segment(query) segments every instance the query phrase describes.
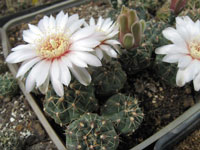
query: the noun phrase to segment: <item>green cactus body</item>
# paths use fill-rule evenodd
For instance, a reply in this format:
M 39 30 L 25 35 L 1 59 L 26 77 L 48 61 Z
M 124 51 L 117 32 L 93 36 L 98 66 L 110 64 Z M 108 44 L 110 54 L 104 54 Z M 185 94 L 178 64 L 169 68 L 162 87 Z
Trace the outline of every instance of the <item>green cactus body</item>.
M 109 96 L 113 94 L 118 92 L 119 91 L 123 88 L 127 78 L 126 75 L 126 74 L 122 69 L 120 63 L 117 61 L 111 61 L 107 63 L 104 62 L 102 67 L 95 69 L 92 74 L 93 82 L 95 86 L 96 89 L 95 93 L 101 96 Z
M 103 116 L 108 119 L 109 119 L 113 122 L 116 129 L 120 134 L 130 134 L 134 132 L 140 125 L 143 119 L 144 114 L 143 113 L 140 108 L 139 108 L 137 99 L 135 99 L 129 96 L 126 96 L 122 94 L 116 94 L 109 98 L 108 100 L 102 108 L 101 110 L 102 116 Z
M 178 64 L 174 64 L 166 63 L 162 61 L 163 55 L 157 55 L 154 63 L 153 68 L 157 76 L 163 81 L 167 84 L 171 86 L 176 86 L 176 74 L 178 70 L 177 65 Z
M 110 0 L 110 2 L 113 8 L 115 9 L 119 9 L 123 6 L 122 5 L 128 6 L 128 0 Z
M 142 38 L 143 40 L 139 46 L 128 50 L 124 50 L 122 55 L 120 57 L 120 61 L 122 65 L 122 68 L 126 71 L 127 75 L 133 75 L 151 66 L 153 58 L 152 59 L 152 54 L 156 48 L 162 45 L 164 45 L 169 42 L 164 38 L 161 31 L 169 25 L 163 22 L 156 22 L 156 21 L 152 19 L 146 23 L 146 28 L 144 34 Z
M 3 75 L 0 75 L 0 96 L 4 96 L 2 97 L 8 96 L 12 96 L 16 95 L 19 91 L 19 89 L 17 81 L 10 73 L 7 73 Z
M 45 100 L 43 106 L 44 104 L 44 110 L 48 115 L 54 119 L 56 123 L 60 124 L 61 126 L 69 123 L 74 120 L 78 118 L 83 114 L 87 112 L 92 112 L 98 109 L 98 104 L 96 99 L 94 95 L 94 89 L 93 85 L 85 86 L 81 84 L 77 81 L 75 80 L 70 84 L 68 88 L 66 86 L 65 89 L 65 93 L 64 97 L 58 97 L 54 91 L 55 90 L 51 89 L 47 92 Z
M 66 133 L 66 148 L 69 150 L 116 150 L 118 146 L 119 142 L 118 136 L 115 131 L 111 121 L 107 120 L 103 117 L 99 116 L 96 114 L 87 113 L 82 116 L 77 120 L 76 120 L 70 124 L 67 128 Z
M 131 5 L 135 7 L 139 7 L 143 6 L 145 10 L 146 8 L 150 13 L 154 13 L 158 8 L 162 6 L 162 4 L 166 1 L 164 0 L 130 0 Z
M 1 54 L 0 57 L 0 74 L 2 74 L 8 71 L 8 68 L 5 61 L 4 62 L 4 58 Z
M 145 43 L 149 43 L 153 44 L 153 51 L 158 47 L 164 44 L 168 43 L 168 41 L 163 37 L 162 32 L 165 28 L 169 27 L 169 24 L 164 23 L 166 22 L 161 21 L 157 21 L 153 19 L 151 20 L 146 23 L 146 29 L 144 35 L 144 41 Z
M 170 1 L 166 1 L 161 8 L 158 9 L 156 13 L 156 20 L 160 21 L 169 22 L 169 19 L 171 15 L 170 5 Z
M 145 43 L 143 44 L 137 48 L 132 49 L 125 52 L 120 56 L 120 61 L 122 65 L 122 68 L 126 71 L 127 75 L 129 75 L 130 76 L 135 74 L 150 66 L 151 64 L 152 46 L 152 44 L 145 44 Z
M 0 149 L 3 150 L 22 150 L 23 148 L 23 144 L 22 140 L 19 136 L 19 135 L 16 131 L 12 130 L 3 130 L 5 131 L 0 131 Z
M 199 7 L 197 8 L 196 9 L 194 5 L 192 9 L 190 9 L 188 8 L 183 10 L 180 14 L 180 16 L 188 16 L 194 21 L 198 20 L 199 19 L 200 19 L 200 2 L 199 3 L 199 4 L 197 4 Z

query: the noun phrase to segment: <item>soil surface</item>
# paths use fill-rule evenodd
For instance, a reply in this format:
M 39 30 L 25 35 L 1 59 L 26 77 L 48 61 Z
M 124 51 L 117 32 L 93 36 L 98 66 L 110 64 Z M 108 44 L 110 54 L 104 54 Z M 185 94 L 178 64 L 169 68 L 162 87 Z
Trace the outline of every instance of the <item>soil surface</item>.
M 46 4 L 51 3 L 56 1 L 58 0 L 38 0 L 38 3 L 35 3 L 31 0 L 20 0 L 22 1 L 15 0 L 17 1 L 9 0 L 1 0 L 0 3 L 0 17 L 6 16 L 12 14 L 13 14 L 22 10 L 37 6 Z
M 144 140 L 153 134 L 161 129 L 179 116 L 185 111 L 189 108 L 194 105 L 195 101 L 194 99 L 192 86 L 189 84 L 181 88 L 175 87 L 171 87 L 167 85 L 163 82 L 158 79 L 151 70 L 146 70 L 133 76 L 128 77 L 128 81 L 125 87 L 122 92 L 135 97 L 139 100 L 141 107 L 145 115 L 144 120 L 141 126 L 132 135 L 128 136 L 120 136 L 120 140 L 121 142 L 118 150 L 123 150 L 128 149 L 136 145 Z M 20 91 L 17 97 L 4 97 L 0 102 L 0 130 L 13 129 L 17 131 L 24 140 L 26 144 L 25 149 L 40 150 L 45 150 L 56 149 L 54 145 L 45 132 L 34 113 L 29 106 L 26 100 Z M 96 19 L 100 16 L 106 17 L 111 8 L 109 5 L 103 2 L 96 3 L 91 3 L 77 7 L 71 8 L 66 10 L 70 15 L 75 13 L 79 14 L 80 18 L 86 18 L 87 21 L 92 16 Z M 191 135 L 192 139 L 187 139 L 178 145 L 174 150 L 194 150 L 198 150 L 193 147 L 200 148 L 200 142 L 198 145 L 198 140 L 200 141 L 200 130 L 197 130 Z M 12 48 L 22 43 L 22 31 L 28 28 L 27 24 L 23 24 L 13 27 L 9 30 L 9 38 Z M 37 24 L 38 20 L 43 16 L 37 16 L 34 21 L 30 22 L 33 24 Z M 194 141 L 196 141 L 194 145 Z

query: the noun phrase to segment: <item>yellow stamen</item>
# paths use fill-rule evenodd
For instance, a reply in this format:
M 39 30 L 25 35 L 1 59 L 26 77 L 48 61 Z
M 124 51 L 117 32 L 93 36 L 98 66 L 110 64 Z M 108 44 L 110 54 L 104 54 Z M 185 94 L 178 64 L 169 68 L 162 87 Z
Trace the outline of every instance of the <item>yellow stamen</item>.
M 195 59 L 200 59 L 200 41 L 195 41 L 197 40 L 194 41 L 189 44 L 190 52 L 191 56 Z
M 52 35 L 48 37 L 38 46 L 37 52 L 38 54 L 39 55 L 44 58 L 51 59 L 60 57 L 62 55 L 68 51 L 69 45 L 69 40 L 66 36 L 62 35 Z

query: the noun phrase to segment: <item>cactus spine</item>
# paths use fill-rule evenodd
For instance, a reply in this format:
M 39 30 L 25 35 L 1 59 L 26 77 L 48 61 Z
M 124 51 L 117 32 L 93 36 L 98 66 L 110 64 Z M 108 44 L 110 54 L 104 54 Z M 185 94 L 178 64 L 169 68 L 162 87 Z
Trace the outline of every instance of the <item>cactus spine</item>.
M 5 131 L 0 131 L 0 149 L 3 150 L 22 150 L 23 148 L 23 144 L 22 140 L 19 136 L 17 132 L 13 130 L 3 130 Z
M 96 99 L 94 95 L 94 89 L 92 85 L 88 86 L 85 86 L 81 84 L 77 81 L 75 80 L 70 84 L 68 88 L 66 86 L 65 89 L 65 93 L 64 97 L 58 97 L 55 93 L 53 89 L 51 89 L 47 92 L 45 100 L 43 106 L 44 104 L 44 110 L 48 115 L 54 119 L 56 123 L 60 124 L 61 126 L 69 123 L 74 120 L 79 118 L 80 116 L 81 115 L 87 112 L 92 112 L 98 109 L 98 104 Z
M 104 117 L 111 120 L 113 122 L 116 129 L 120 134 L 130 134 L 134 132 L 140 125 L 143 119 L 144 114 L 143 113 L 139 107 L 138 102 L 138 100 L 133 98 L 129 96 L 125 96 L 125 95 L 119 93 L 119 94 L 114 95 L 108 99 L 108 100 L 104 106 L 102 107 L 101 112 Z
M 0 96 L 12 96 L 16 95 L 19 91 L 19 89 L 17 81 L 11 74 L 7 72 L 8 73 L 3 74 L 5 75 L 0 75 Z
M 96 114 L 87 113 L 79 118 L 80 119 L 76 120 L 70 124 L 67 128 L 66 133 L 66 146 L 68 150 L 116 150 L 117 146 L 118 146 L 119 142 L 118 136 L 115 131 L 111 121 L 107 120 L 103 117 L 101 117 Z
M 116 93 L 122 89 L 126 81 L 127 77 L 126 78 L 126 74 L 122 69 L 120 63 L 117 61 L 111 61 L 107 63 L 104 62 L 102 67 L 100 67 L 94 70 L 92 74 L 93 78 L 93 82 L 97 90 L 96 91 L 97 94 L 101 96 L 109 96 L 115 93 Z

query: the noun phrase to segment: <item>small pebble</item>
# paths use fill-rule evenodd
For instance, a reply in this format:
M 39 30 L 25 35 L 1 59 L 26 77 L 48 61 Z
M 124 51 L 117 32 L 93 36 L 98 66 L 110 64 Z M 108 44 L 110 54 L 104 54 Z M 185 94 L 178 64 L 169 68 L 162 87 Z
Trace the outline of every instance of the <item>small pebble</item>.
M 5 99 L 4 97 L 4 102 L 6 102 L 6 103 L 11 101 L 11 98 L 10 97 L 6 97 Z
M 10 119 L 10 122 L 14 122 L 15 120 L 12 116 Z
M 14 101 L 14 106 L 16 109 L 19 105 L 19 102 L 18 101 Z

